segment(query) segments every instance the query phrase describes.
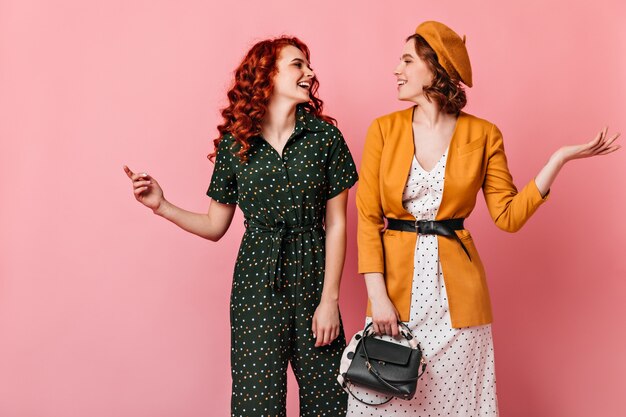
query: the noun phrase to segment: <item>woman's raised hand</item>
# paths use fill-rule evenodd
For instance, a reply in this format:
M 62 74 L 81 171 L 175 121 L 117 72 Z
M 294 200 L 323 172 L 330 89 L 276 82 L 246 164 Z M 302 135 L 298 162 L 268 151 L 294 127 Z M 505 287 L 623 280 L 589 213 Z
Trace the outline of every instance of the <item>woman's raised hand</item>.
M 586 158 L 599 155 L 605 155 L 613 152 L 619 149 L 621 146 L 615 143 L 621 133 L 616 133 L 609 137 L 608 134 L 608 127 L 606 127 L 598 133 L 594 139 L 587 143 L 578 145 L 565 146 L 561 148 L 556 152 L 555 156 L 559 158 L 564 163 L 576 159 Z
M 621 146 L 614 143 L 621 134 L 616 133 L 609 137 L 607 133 L 608 127 L 600 131 L 596 137 L 588 143 L 577 145 L 564 146 L 558 149 L 552 156 L 544 167 L 540 171 L 535 178 L 535 182 L 539 191 L 542 196 L 546 196 L 553 182 L 557 176 L 560 170 L 567 162 L 572 160 L 608 154 L 618 150 Z
M 124 166 L 124 170 L 128 177 L 131 179 L 133 188 L 134 195 L 137 200 L 138 201 L 154 211 L 158 209 L 164 201 L 163 191 L 157 181 L 145 172 L 139 173 L 134 173 L 126 166 Z

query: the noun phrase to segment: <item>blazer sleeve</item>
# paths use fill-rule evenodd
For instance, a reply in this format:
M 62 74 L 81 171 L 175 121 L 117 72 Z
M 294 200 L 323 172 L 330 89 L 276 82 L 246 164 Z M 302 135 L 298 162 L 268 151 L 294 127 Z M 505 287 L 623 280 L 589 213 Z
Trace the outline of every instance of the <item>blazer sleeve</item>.
M 362 158 L 356 197 L 356 201 L 358 216 L 357 239 L 358 247 L 358 272 L 362 274 L 376 272 L 384 273 L 384 254 L 381 234 L 384 228 L 384 217 L 381 199 L 380 182 L 380 172 L 381 156 L 384 142 L 379 123 L 376 119 L 369 128 L 366 137 Z
M 489 212 L 495 223 L 500 229 L 510 232 L 517 232 L 534 213 L 541 204 L 547 200 L 549 193 L 542 197 L 533 178 L 519 193 L 515 186 L 511 175 L 508 169 L 507 161 L 504 149 L 502 134 L 496 126 L 492 125 L 488 138 L 487 145 L 488 159 L 486 172 L 482 188 Z

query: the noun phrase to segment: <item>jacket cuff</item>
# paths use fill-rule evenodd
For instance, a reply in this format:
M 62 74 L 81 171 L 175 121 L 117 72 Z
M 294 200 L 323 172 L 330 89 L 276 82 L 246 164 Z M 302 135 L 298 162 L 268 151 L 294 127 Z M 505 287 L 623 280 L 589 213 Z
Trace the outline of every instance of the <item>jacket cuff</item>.
M 378 264 L 359 264 L 358 269 L 358 273 L 360 274 L 373 273 L 379 273 L 384 274 L 385 270 L 384 265 Z
M 532 189 L 531 194 L 533 198 L 533 203 L 538 204 L 538 205 L 548 200 L 549 197 L 551 192 L 551 189 L 548 190 L 545 196 L 541 197 L 541 192 L 539 191 L 535 181 L 535 179 L 534 179 L 530 182 L 529 187 Z

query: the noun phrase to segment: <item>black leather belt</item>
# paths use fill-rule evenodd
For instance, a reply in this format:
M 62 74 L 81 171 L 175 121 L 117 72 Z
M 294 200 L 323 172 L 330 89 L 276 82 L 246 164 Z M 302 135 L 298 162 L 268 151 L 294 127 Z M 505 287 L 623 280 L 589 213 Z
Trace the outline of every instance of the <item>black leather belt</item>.
M 431 220 L 421 220 L 417 221 L 388 218 L 387 229 L 400 231 L 415 232 L 424 235 L 439 235 L 451 238 L 455 240 L 459 243 L 471 262 L 471 257 L 467 249 L 461 240 L 455 232 L 455 230 L 463 230 L 464 219 L 462 218 L 429 221 Z

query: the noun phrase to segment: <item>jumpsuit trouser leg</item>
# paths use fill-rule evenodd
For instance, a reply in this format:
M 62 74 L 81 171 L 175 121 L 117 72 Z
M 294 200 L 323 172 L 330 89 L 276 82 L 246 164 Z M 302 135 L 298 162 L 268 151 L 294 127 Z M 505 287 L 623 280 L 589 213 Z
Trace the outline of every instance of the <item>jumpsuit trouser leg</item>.
M 282 289 L 273 289 L 266 281 L 256 276 L 245 279 L 241 276 L 234 281 L 231 297 L 231 351 L 232 383 L 231 415 L 239 417 L 282 417 L 286 416 L 287 367 L 290 361 L 299 386 L 300 416 L 345 417 L 347 403 L 347 397 L 336 380 L 341 355 L 345 346 L 345 337 L 342 329 L 339 337 L 327 346 L 316 348 L 311 329 L 312 318 L 321 296 L 322 283 L 317 281 L 324 278 L 305 273 L 296 278 L 285 277 Z
M 300 417 L 324 416 L 333 417 L 344 417 L 347 411 L 347 396 L 337 381 L 337 377 L 340 360 L 346 343 L 342 326 L 339 336 L 327 346 L 315 347 L 315 339 L 312 334 L 311 327 L 312 317 L 319 302 L 298 304 L 296 308 L 294 331 L 292 341 L 292 353 L 290 361 L 299 386 Z

